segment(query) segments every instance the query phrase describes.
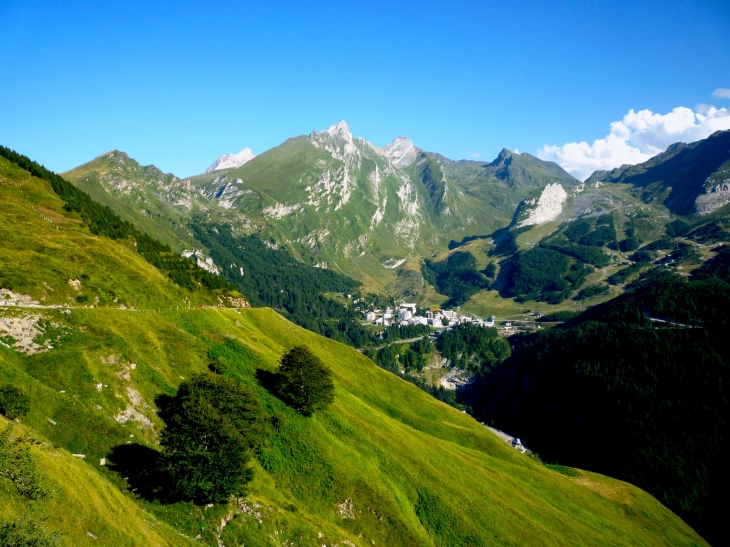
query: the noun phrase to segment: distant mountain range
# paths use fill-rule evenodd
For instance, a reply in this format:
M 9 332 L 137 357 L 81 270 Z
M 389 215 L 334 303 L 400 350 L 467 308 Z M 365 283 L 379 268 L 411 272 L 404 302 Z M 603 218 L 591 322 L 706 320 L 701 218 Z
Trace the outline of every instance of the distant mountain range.
M 595 173 L 583 184 L 556 164 L 504 149 L 493 162 L 453 161 L 437 153 L 420 149 L 401 135 L 382 148 L 353 135 L 343 120 L 325 130 L 289 139 L 278 146 L 254 157 L 249 149 L 220 158 L 202 174 L 185 179 L 163 173 L 154 166 L 143 167 L 120 151 L 112 151 L 63 175 L 131 221 L 139 223 L 179 250 L 195 251 L 202 265 L 207 263 L 207 248 L 194 238 L 191 224 L 228 225 L 234 235 L 260 234 L 276 245 L 283 245 L 299 260 L 318 267 L 334 269 L 364 283 L 365 289 L 421 297 L 431 290 L 421 274 L 423 260 L 475 239 L 498 242 L 506 236 L 503 228 L 536 235 L 517 237 L 511 251 L 527 249 L 563 223 L 582 217 L 615 212 L 619 239 L 623 238 L 622 228 L 637 224 L 645 241 L 658 238 L 673 215 L 709 214 L 730 202 L 730 132 L 719 132 L 707 139 L 691 144 L 678 143 L 645 164 Z M 637 223 L 623 212 L 633 210 L 652 220 Z M 533 229 L 549 223 L 552 229 Z
M 385 286 L 395 279 L 394 265 L 411 256 L 425 256 L 446 248 L 450 240 L 488 233 L 509 223 L 521 201 L 548 184 L 558 184 L 572 191 L 581 183 L 554 163 L 504 150 L 494 162 L 452 161 L 440 155 L 419 149 L 403 136 L 381 148 L 353 136 L 343 120 L 324 131 L 296 137 L 254 158 L 247 150 L 220 158 L 203 174 L 183 180 L 172 175 L 165 175 L 153 166 L 143 167 L 122 153 L 115 150 L 63 175 L 106 203 L 133 216 L 157 219 L 165 232 L 174 231 L 181 240 L 178 247 L 187 247 L 192 243 L 180 226 L 203 213 L 207 220 L 218 217 L 243 232 L 264 231 L 280 243 L 290 247 L 297 256 L 324 267 L 335 268 L 357 278 L 370 277 L 376 285 Z

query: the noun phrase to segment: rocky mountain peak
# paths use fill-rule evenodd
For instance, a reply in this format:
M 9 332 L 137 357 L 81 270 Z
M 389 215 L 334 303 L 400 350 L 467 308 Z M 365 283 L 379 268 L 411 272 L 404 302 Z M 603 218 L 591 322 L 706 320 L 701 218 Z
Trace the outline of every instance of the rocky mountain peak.
M 219 170 L 240 167 L 255 157 L 250 148 L 245 148 L 238 153 L 223 155 L 212 164 L 209 168 L 204 171 L 207 173 Z
M 346 122 L 344 120 L 340 120 L 337 124 L 331 126 L 327 129 L 323 131 L 320 135 L 324 136 L 326 134 L 327 136 L 344 139 L 345 141 L 350 142 L 353 140 L 353 137 Z
M 513 160 L 513 153 L 509 150 L 505 148 L 499 154 L 497 158 L 493 161 L 491 165 L 496 166 L 510 165 Z
M 392 142 L 381 148 L 378 148 L 377 151 L 380 155 L 387 158 L 392 162 L 400 167 L 405 167 L 409 166 L 415 161 L 418 151 L 414 146 L 411 140 L 402 136 L 397 136 Z

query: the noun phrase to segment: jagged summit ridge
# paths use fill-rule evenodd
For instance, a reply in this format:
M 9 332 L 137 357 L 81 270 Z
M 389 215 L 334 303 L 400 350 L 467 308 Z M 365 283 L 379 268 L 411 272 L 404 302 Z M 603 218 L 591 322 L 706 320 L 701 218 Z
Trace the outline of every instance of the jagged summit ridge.
M 418 153 L 418 149 L 413 144 L 411 140 L 402 136 L 397 136 L 392 142 L 381 148 L 376 149 L 381 156 L 385 157 L 399 167 L 408 167 L 414 162 Z
M 250 148 L 246 147 L 238 153 L 223 155 L 212 164 L 205 172 L 208 173 L 219 170 L 240 167 L 255 157 Z
M 345 120 L 341 120 L 336 124 L 332 126 L 321 132 L 332 137 L 338 137 L 350 142 L 353 140 L 353 136 L 349 129 L 349 127 Z

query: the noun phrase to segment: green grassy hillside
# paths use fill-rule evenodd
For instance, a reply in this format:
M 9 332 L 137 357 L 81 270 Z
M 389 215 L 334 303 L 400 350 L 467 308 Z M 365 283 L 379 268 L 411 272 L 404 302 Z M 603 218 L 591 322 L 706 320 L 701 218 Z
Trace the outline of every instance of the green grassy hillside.
M 30 296 L 42 305 L 96 305 L 116 307 L 161 308 L 192 305 L 217 304 L 215 296 L 207 291 L 189 292 L 176 285 L 136 252 L 134 239 L 112 241 L 102 236 L 93 235 L 83 226 L 80 215 L 63 210 L 64 203 L 53 191 L 48 182 L 35 177 L 4 158 L 0 157 L 0 280 L 4 288 Z
M 697 273 L 708 275 L 709 281 L 688 282 L 678 275 L 654 273 L 630 287 L 622 296 L 596 307 L 558 327 L 535 334 L 511 338 L 515 353 L 472 387 L 466 400 L 483 420 L 492 420 L 529 441 L 531 447 L 550 460 L 596 470 L 641 485 L 691 522 L 714 545 L 725 544 L 725 525 L 730 509 L 726 494 L 730 478 L 726 465 L 730 454 L 727 435 L 729 418 L 728 391 L 730 353 L 723 337 L 727 329 L 727 310 L 730 305 L 730 286 L 712 275 L 716 270 L 722 276 L 723 253 Z
M 133 223 L 146 232 L 155 234 L 163 241 L 179 251 L 196 247 L 195 241 L 186 228 L 186 217 L 202 208 L 207 209 L 204 198 L 191 190 L 184 182 L 173 175 L 163 173 L 153 165 L 142 166 L 122 152 L 114 150 L 61 175 L 91 195 L 94 200 L 113 209 L 124 219 Z
M 203 293 L 183 291 L 120 242 L 93 236 L 63 209 L 46 184 L 5 163 L 0 165 L 3 286 L 45 303 L 70 303 L 70 308 L 0 307 L 0 324 L 16 329 L 4 330 L 0 347 L 0 382 L 21 387 L 31 398 L 30 410 L 19 427 L 45 441 L 35 452 L 54 494 L 46 500 L 21 502 L 9 481 L 0 478 L 0 520 L 11 521 L 23 513 L 61 535 L 64 545 L 180 545 L 189 542 L 211 545 L 581 545 L 706 545 L 687 525 L 645 492 L 625 483 L 579 470 L 567 476 L 513 450 L 476 421 L 380 368 L 351 348 L 301 329 L 269 309 L 184 309 L 183 302 L 201 303 Z M 270 418 L 268 432 L 252 463 L 254 475 L 247 494 L 226 504 L 200 507 L 184 502 L 164 502 L 153 498 L 149 486 L 156 478 L 145 463 L 154 459 L 162 423 L 157 414 L 157 398 L 173 394 L 182 380 L 207 369 L 212 362 L 255 392 Z M 329 409 L 305 419 L 266 389 L 283 352 L 304 343 L 333 370 L 336 400 Z M 91 308 L 77 302 L 68 279 L 81 279 L 81 291 L 94 289 L 96 295 L 113 293 L 119 301 Z M 120 301 L 137 304 L 137 310 L 117 308 Z
M 348 540 L 355 544 L 418 545 L 564 545 L 689 545 L 702 543 L 690 529 L 646 493 L 624 483 L 584 472 L 568 478 L 514 451 L 471 418 L 443 404 L 376 366 L 353 350 L 294 326 L 270 310 L 194 310 L 181 312 L 141 313 L 127 310 L 83 309 L 65 317 L 57 312 L 46 312 L 69 332 L 50 352 L 25 356 L 1 347 L 2 379 L 24 387 L 32 396 L 33 408 L 24 423 L 68 452 L 86 454 L 83 465 L 97 481 L 118 485 L 133 499 L 132 486 L 98 462 L 131 442 L 153 448 L 161 424 L 153 412 L 156 395 L 172 393 L 181 379 L 206 369 L 211 358 L 225 361 L 235 377 L 255 391 L 275 424 L 258 456 L 248 497 L 229 507 L 195 508 L 183 503 L 168 505 L 138 499 L 138 507 L 192 537 L 200 534 L 211 543 L 222 514 L 239 511 L 220 535 L 226 544 L 265 545 L 276 530 L 281 545 L 286 540 L 302 545 L 325 543 Z M 334 370 L 337 402 L 328 410 L 308 420 L 291 410 L 260 385 L 261 370 L 272 372 L 282 352 L 304 342 Z M 92 503 L 75 507 L 82 527 L 100 520 L 111 526 L 112 515 L 99 514 Z M 84 476 L 70 484 L 56 468 L 47 469 L 53 479 L 83 500 Z M 6 490 L 0 496 L 3 517 L 13 515 L 18 509 Z M 55 500 L 39 509 L 39 513 L 60 517 Z M 132 408 L 134 417 L 123 425 L 113 418 Z M 254 503 L 259 503 L 260 523 L 248 513 Z M 340 509 L 353 518 L 341 518 Z

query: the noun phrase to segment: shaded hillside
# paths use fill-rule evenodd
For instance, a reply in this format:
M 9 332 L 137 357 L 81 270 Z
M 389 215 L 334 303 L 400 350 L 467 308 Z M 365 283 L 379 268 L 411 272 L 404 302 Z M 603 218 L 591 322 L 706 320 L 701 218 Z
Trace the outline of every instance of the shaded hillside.
M 727 312 L 730 307 L 730 285 L 720 282 L 688 282 L 677 277 L 663 276 L 641 282 L 632 292 L 593 308 L 559 328 L 537 334 L 511 338 L 514 354 L 485 378 L 470 396 L 479 416 L 519 436 L 547 460 L 594 470 L 640 485 L 692 523 L 712 543 L 722 544 L 722 524 L 730 510 L 726 495 L 729 477 L 726 463 L 730 457 L 730 407 L 728 403 L 730 375 L 730 352 L 724 338 L 728 323 Z

